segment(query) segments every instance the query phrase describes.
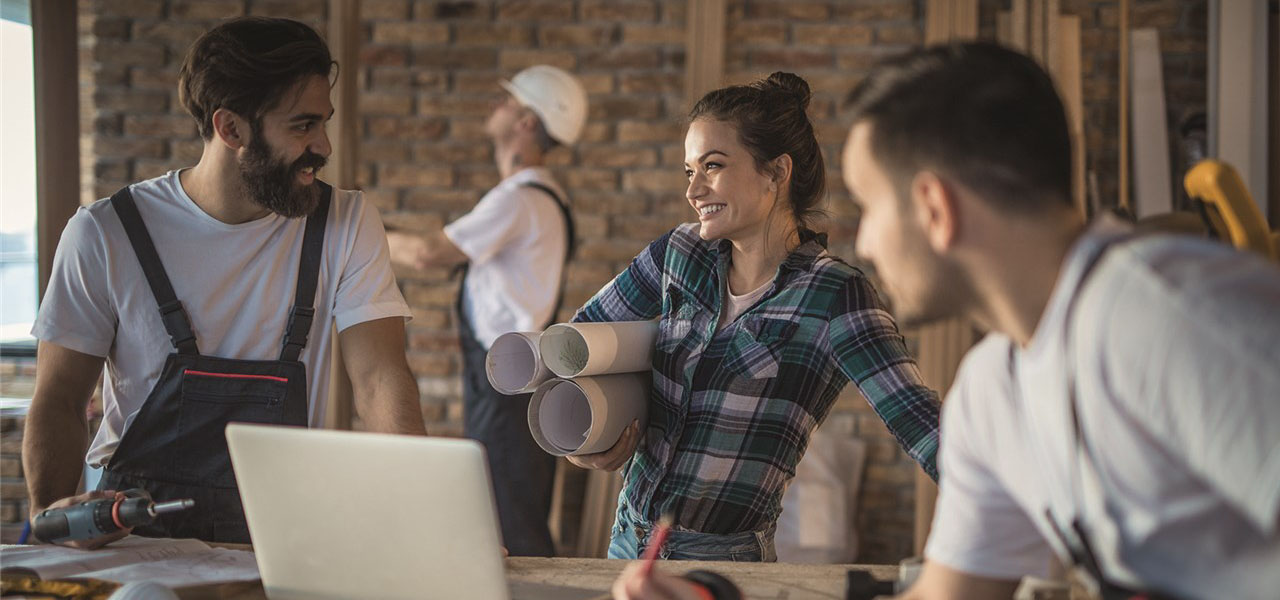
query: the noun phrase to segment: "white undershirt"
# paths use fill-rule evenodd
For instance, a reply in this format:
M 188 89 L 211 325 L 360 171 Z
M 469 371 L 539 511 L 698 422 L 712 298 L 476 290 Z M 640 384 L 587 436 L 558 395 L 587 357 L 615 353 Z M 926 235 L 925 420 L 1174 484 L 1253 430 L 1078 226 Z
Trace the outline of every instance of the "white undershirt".
M 758 301 L 768 289 L 772 281 L 766 281 L 762 286 L 744 295 L 737 295 L 733 294 L 727 281 L 725 287 L 725 303 L 717 327 L 717 331 L 721 330 Z

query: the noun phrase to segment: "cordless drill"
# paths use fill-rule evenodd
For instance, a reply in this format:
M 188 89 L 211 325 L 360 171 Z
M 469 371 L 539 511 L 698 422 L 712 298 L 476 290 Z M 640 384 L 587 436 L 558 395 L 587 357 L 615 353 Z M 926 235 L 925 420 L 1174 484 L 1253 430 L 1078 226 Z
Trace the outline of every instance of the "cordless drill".
M 49 543 L 59 543 L 96 538 L 127 528 L 149 524 L 159 515 L 183 510 L 194 506 L 194 499 L 183 499 L 155 503 L 148 492 L 142 489 L 132 489 L 124 492 L 124 498 L 103 498 L 65 507 L 44 510 L 33 519 L 32 533 L 37 539 Z

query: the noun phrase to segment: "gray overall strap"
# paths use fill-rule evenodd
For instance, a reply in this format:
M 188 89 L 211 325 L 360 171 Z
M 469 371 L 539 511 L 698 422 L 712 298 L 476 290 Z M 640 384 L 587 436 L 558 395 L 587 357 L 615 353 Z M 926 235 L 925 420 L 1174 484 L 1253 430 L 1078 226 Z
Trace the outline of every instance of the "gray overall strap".
M 313 212 L 306 218 L 306 222 L 294 303 L 283 340 L 283 346 L 280 361 L 296 361 L 301 351 L 306 345 L 315 312 L 314 305 L 320 264 L 323 257 L 323 245 L 327 220 L 333 188 L 324 182 L 317 180 L 316 184 L 321 189 L 321 198 Z
M 199 355 L 197 344 L 186 311 L 178 300 L 149 234 L 133 200 L 129 186 L 125 186 L 111 197 L 110 202 L 119 217 L 158 305 L 164 327 L 178 353 L 188 355 Z

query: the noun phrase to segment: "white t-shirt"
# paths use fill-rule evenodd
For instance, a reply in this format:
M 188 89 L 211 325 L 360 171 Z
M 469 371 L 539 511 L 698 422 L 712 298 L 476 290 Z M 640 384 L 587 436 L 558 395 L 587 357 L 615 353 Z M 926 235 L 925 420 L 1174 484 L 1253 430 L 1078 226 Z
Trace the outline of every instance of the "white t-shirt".
M 1052 530 L 1047 509 L 1059 529 L 1070 533 L 1072 517 L 1080 516 L 1106 577 L 1122 585 L 1150 588 L 1188 598 L 1275 598 L 1280 586 L 1280 306 L 1280 270 L 1258 258 L 1210 241 L 1152 235 L 1111 247 L 1079 290 L 1084 259 L 1101 243 L 1126 231 L 1115 222 L 1095 224 L 1073 249 L 1029 346 L 1016 349 L 1005 335 L 989 335 L 966 356 L 943 410 L 940 495 L 926 557 L 969 574 L 1006 579 L 1046 574 L 1052 551 L 1066 563 L 1067 550 Z M 1095 463 L 1076 453 L 1067 388 L 1067 304 L 1079 294 L 1069 326 L 1081 427 L 1096 456 Z
M 278 360 L 288 316 L 294 300 L 305 221 L 273 214 L 244 224 L 225 224 L 202 211 L 181 188 L 177 171 L 132 185 L 131 192 L 176 294 L 188 313 L 202 355 L 251 360 Z M 85 460 L 93 465 L 105 465 L 156 382 L 167 356 L 175 351 L 161 321 L 158 306 L 116 212 L 105 198 L 81 209 L 68 221 L 56 252 L 51 279 L 31 335 L 86 354 L 106 357 L 103 422 Z M 338 191 L 331 204 L 318 279 L 313 326 L 299 360 L 306 366 L 310 424 L 322 423 L 328 394 L 332 322 L 340 329 L 385 317 L 411 317 L 390 268 L 385 233 L 377 212 L 357 191 Z
M 717 331 L 721 330 L 753 305 L 765 294 L 772 284 L 772 280 L 768 280 L 758 288 L 743 295 L 735 295 L 730 291 L 726 280 L 724 302 L 720 319 L 717 325 Z
M 476 339 L 488 349 L 499 335 L 514 331 L 540 331 L 550 318 L 560 286 L 565 257 L 567 232 L 562 214 L 555 201 L 544 191 L 523 185 L 527 182 L 536 182 L 555 190 L 562 201 L 568 203 L 568 197 L 545 168 L 527 168 L 509 176 L 486 194 L 470 212 L 446 226 L 443 232 L 469 259 L 464 310 L 472 324 Z

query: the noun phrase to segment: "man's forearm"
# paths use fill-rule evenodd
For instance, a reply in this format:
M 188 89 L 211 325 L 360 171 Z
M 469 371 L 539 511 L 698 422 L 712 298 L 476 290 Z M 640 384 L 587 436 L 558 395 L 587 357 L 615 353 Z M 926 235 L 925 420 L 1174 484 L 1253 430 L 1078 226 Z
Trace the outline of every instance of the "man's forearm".
M 406 364 L 403 368 L 386 368 L 367 386 L 354 390 L 357 410 L 367 430 L 379 432 L 421 435 L 426 435 L 425 427 L 418 398 L 417 384 Z
M 23 467 L 30 498 L 29 509 L 33 515 L 56 500 L 73 495 L 77 492 L 83 469 L 83 463 L 88 443 L 88 426 L 84 411 L 76 409 L 77 402 L 48 401 L 38 396 L 33 401 L 26 419 L 22 452 Z

